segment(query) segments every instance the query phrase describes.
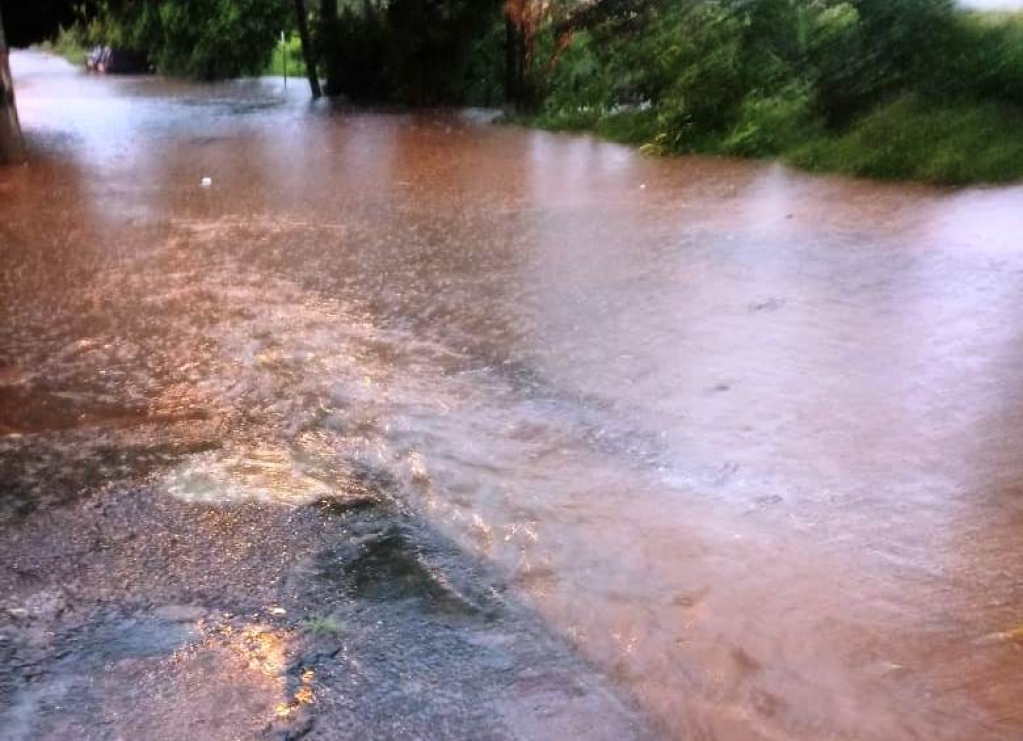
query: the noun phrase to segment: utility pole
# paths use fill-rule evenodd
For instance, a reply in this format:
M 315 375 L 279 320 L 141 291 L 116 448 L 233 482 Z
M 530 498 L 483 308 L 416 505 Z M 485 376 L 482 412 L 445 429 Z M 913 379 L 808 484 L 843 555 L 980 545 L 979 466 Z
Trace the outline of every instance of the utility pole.
M 13 80 L 9 69 L 9 53 L 6 43 L 2 17 L 2 12 L 0 12 L 0 164 L 21 162 L 24 158 L 24 150 L 20 126 L 15 105 Z

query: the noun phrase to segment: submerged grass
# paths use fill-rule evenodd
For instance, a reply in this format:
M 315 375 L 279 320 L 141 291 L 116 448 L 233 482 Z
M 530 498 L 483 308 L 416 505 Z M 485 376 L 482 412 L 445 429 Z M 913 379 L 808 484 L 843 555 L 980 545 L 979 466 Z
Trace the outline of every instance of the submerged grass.
M 808 127 L 800 137 L 791 137 L 773 151 L 736 147 L 737 131 L 702 137 L 683 150 L 663 147 L 659 134 L 663 127 L 656 109 L 605 114 L 593 111 L 547 112 L 531 118 L 520 118 L 515 121 L 551 131 L 590 132 L 611 141 L 642 146 L 645 151 L 663 154 L 690 152 L 758 157 L 775 156 L 792 165 L 813 172 L 828 172 L 882 180 L 915 181 L 946 185 L 1013 182 L 1023 179 L 1023 110 L 991 103 L 933 104 L 911 94 L 881 107 L 842 133 L 830 133 L 819 127 Z
M 332 615 L 319 615 L 308 618 L 304 623 L 304 627 L 311 633 L 315 635 L 328 636 L 339 636 L 346 632 L 348 626 L 345 622 Z
M 653 109 L 619 111 L 604 113 L 594 109 L 579 109 L 547 112 L 533 117 L 516 117 L 511 121 L 551 131 L 578 132 L 590 131 L 607 140 L 625 144 L 644 145 L 653 140 L 658 130 L 658 115 Z

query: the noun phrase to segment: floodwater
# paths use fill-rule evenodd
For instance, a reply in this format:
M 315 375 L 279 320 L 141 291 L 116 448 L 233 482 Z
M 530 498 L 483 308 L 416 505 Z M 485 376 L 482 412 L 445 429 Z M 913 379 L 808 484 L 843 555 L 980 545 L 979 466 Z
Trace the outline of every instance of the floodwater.
M 374 737 L 786 739 L 1021 739 L 1023 722 L 1023 187 L 950 191 L 803 176 L 773 164 L 697 158 L 657 159 L 595 140 L 491 125 L 482 112 L 374 113 L 307 101 L 302 84 L 264 81 L 201 87 L 160 79 L 90 78 L 49 57 L 17 53 L 11 58 L 33 164 L 0 172 L 0 582 L 4 602 L 0 718 L 19 737 L 259 737 Z

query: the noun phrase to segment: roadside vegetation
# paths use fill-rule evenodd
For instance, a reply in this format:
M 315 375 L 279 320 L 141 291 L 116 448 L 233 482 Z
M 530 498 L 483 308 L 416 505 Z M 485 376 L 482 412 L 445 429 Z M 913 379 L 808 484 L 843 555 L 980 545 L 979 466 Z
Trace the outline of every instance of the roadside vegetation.
M 98 45 L 110 45 L 109 38 L 94 25 L 92 34 L 81 24 L 72 24 L 65 28 L 61 28 L 55 37 L 35 45 L 42 51 L 60 56 L 75 65 L 83 65 L 92 48 Z M 285 72 L 292 77 L 305 77 L 306 71 L 300 40 L 295 34 L 287 34 L 283 45 L 278 41 L 274 46 L 268 63 L 260 74 L 268 76 L 282 76 Z
M 1023 15 L 967 13 L 942 0 L 757 0 L 753 2 L 665 2 L 646 5 L 642 12 L 609 16 L 572 34 L 549 73 L 536 76 L 542 91 L 538 110 L 523 120 L 554 130 L 591 130 L 610 139 L 641 144 L 651 151 L 667 153 L 703 152 L 754 157 L 778 157 L 803 168 L 888 179 L 911 179 L 937 183 L 1001 182 L 1023 178 Z
M 300 39 L 295 34 L 289 34 L 283 44 L 277 43 L 272 53 L 270 64 L 263 70 L 262 75 L 281 76 L 286 72 L 289 77 L 304 77 L 306 73 L 306 67 L 304 62 Z
M 73 64 L 80 65 L 84 63 L 89 52 L 82 28 L 78 25 L 73 25 L 66 28 L 61 28 L 55 38 L 40 43 L 36 46 L 43 51 L 61 56 Z
M 804 145 L 796 144 L 782 152 L 789 162 L 805 169 L 822 172 L 834 172 L 892 180 L 916 180 L 941 184 L 961 184 L 977 182 L 1009 182 L 1023 178 L 1023 118 L 1017 110 L 991 103 L 966 103 L 955 105 L 935 105 L 918 96 L 907 96 L 881 107 L 858 122 L 846 133 L 818 137 Z
M 100 0 L 79 6 L 77 21 L 61 30 L 44 48 L 78 63 L 94 45 L 143 52 L 156 69 L 163 73 L 205 81 L 260 74 L 272 68 L 274 53 L 278 48 L 281 30 L 290 27 L 291 7 L 289 0 L 153 0 L 145 2 L 134 0 Z
M 511 120 L 552 130 L 586 131 L 661 154 L 700 153 L 779 158 L 807 170 L 951 184 L 1023 180 L 1023 14 L 967 12 L 948 0 L 307 0 L 310 51 L 329 94 L 412 105 L 505 105 L 516 111 Z M 89 45 L 100 43 L 146 50 L 158 70 L 204 80 L 260 73 L 282 74 L 285 53 L 290 75 L 305 73 L 301 42 L 292 35 L 282 52 L 279 32 L 294 25 L 293 4 L 284 0 L 103 0 L 54 42 L 54 49 L 74 59 Z

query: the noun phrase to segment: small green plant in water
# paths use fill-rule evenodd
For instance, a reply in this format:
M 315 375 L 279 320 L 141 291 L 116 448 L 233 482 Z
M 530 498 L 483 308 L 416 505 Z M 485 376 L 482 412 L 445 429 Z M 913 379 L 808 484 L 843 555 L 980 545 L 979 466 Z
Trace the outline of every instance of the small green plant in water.
M 346 624 L 341 620 L 332 615 L 322 615 L 309 618 L 304 622 L 304 626 L 307 631 L 315 635 L 324 636 L 339 636 L 346 632 L 347 628 Z

